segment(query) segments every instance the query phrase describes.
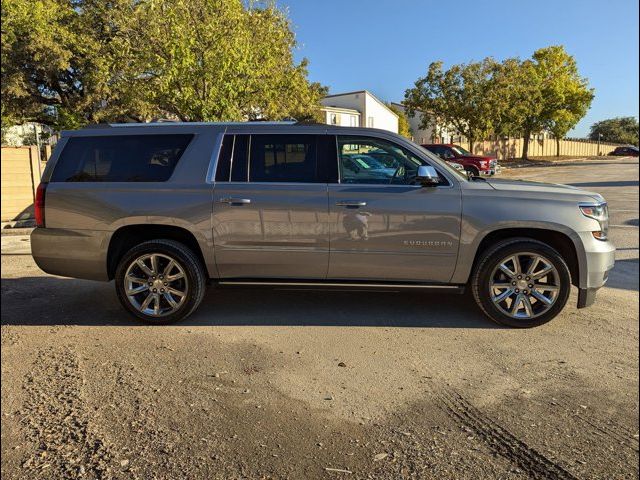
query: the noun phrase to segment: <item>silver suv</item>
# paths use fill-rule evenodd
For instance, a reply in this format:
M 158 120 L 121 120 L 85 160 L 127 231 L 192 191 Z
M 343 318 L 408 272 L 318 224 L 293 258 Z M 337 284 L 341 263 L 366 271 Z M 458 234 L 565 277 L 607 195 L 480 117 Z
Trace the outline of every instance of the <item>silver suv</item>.
M 461 293 L 469 286 L 481 310 L 495 322 L 516 327 L 533 327 L 553 319 L 566 305 L 572 284 L 578 287 L 578 309 L 590 305 L 614 264 L 614 247 L 607 237 L 609 211 L 601 195 L 561 185 L 466 177 L 426 150 L 397 135 L 382 130 L 263 122 L 257 123 L 176 123 L 103 125 L 64 133 L 45 169 L 36 200 L 37 227 L 31 235 L 32 254 L 39 267 L 51 274 L 103 281 L 115 280 L 117 294 L 125 309 L 140 319 L 157 324 L 183 319 L 198 307 L 208 283 L 231 285 L 437 290 Z

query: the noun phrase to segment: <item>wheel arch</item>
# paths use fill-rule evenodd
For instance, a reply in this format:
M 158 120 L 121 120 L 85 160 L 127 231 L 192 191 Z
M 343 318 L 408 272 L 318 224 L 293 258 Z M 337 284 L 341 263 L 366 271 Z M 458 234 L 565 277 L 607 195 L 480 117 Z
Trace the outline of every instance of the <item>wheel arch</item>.
M 497 242 L 511 238 L 533 239 L 544 243 L 555 249 L 565 259 L 570 271 L 572 284 L 579 287 L 586 283 L 586 258 L 583 245 L 577 234 L 564 231 L 560 228 L 552 228 L 545 226 L 531 227 L 506 227 L 494 229 L 477 236 L 473 245 L 467 246 L 468 251 L 466 255 L 467 259 L 460 263 L 466 263 L 466 268 L 462 269 L 457 267 L 451 283 L 467 283 L 471 276 L 484 252 Z
M 185 245 L 192 250 L 201 262 L 210 279 L 212 276 L 211 268 L 208 263 L 200 243 L 196 237 L 192 232 L 185 228 L 173 225 L 157 224 L 130 224 L 118 228 L 110 237 L 107 252 L 107 272 L 109 281 L 114 278 L 118 263 L 124 254 L 134 246 L 149 240 L 162 239 L 167 239 L 177 241 Z

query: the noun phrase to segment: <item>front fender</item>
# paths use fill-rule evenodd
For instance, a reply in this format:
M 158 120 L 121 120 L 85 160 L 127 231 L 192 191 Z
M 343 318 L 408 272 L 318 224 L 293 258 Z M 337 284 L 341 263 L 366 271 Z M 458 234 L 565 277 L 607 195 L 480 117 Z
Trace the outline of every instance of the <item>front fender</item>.
M 587 255 L 581 238 L 578 233 L 565 225 L 553 222 L 535 221 L 506 221 L 495 223 L 482 229 L 476 229 L 470 222 L 463 222 L 458 260 L 450 283 L 463 284 L 468 283 L 479 248 L 483 241 L 489 234 L 503 230 L 518 230 L 516 236 L 527 237 L 527 232 L 536 231 L 535 237 L 539 239 L 544 236 L 544 231 L 551 231 L 563 234 L 572 242 L 578 263 L 578 286 L 582 288 L 587 285 Z

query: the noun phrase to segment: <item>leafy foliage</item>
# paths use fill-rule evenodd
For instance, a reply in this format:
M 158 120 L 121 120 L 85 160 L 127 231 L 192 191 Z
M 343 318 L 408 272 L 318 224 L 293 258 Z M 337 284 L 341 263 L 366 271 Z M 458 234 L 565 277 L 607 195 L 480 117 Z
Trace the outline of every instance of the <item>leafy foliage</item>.
M 435 62 L 430 65 L 427 75 L 416 82 L 414 87 L 405 92 L 405 103 L 412 111 L 421 110 L 430 113 L 423 118 L 423 126 L 436 123 L 453 128 L 468 138 L 473 149 L 473 141 L 491 135 L 524 135 L 525 141 L 523 157 L 527 157 L 528 141 L 531 135 L 546 130 L 551 131 L 557 139 L 562 138 L 586 114 L 594 95 L 586 80 L 579 75 L 575 59 L 567 53 L 562 46 L 552 46 L 535 51 L 531 59 L 523 60 L 511 58 L 499 63 L 489 57 L 480 62 L 452 66 L 446 71 L 442 71 L 442 62 Z
M 406 138 L 412 139 L 412 131 L 411 131 L 409 119 L 405 111 L 392 103 L 386 103 L 387 107 L 395 113 L 398 117 L 398 133 Z
M 601 140 L 607 142 L 638 145 L 639 139 L 639 127 L 638 120 L 634 117 L 619 117 L 617 118 L 609 119 L 598 122 L 592 125 L 589 136 L 593 140 Z
M 292 54 L 296 41 L 286 14 L 272 3 L 246 4 L 239 0 L 54 0 L 2 0 L 2 126 L 34 120 L 61 128 L 75 128 L 87 123 L 105 121 L 147 120 L 164 117 L 195 121 L 298 118 L 309 119 L 319 115 L 319 100 L 326 91 L 325 87 L 307 80 L 307 61 L 295 62 Z
M 407 114 L 413 115 L 417 112 L 427 112 L 422 115 L 421 127 L 426 128 L 430 126 L 441 125 L 455 130 L 468 138 L 472 146 L 474 140 L 482 138 L 490 133 L 493 127 L 492 106 L 488 99 L 491 88 L 493 74 L 498 66 L 493 59 L 488 58 L 480 62 L 467 64 L 455 65 L 445 71 L 441 61 L 431 63 L 426 76 L 418 79 L 415 83 L 413 88 L 406 90 L 404 103 L 407 108 Z
M 525 113 L 522 124 L 525 141 L 523 157 L 527 158 L 528 141 L 532 133 L 538 133 L 546 129 L 552 132 L 557 140 L 563 138 L 587 112 L 594 96 L 594 91 L 588 87 L 588 81 L 579 75 L 575 59 L 565 51 L 562 46 L 552 46 L 535 51 L 532 60 L 523 62 L 522 68 L 531 79 L 524 91 L 525 95 L 530 95 L 535 101 L 528 100 L 529 107 Z

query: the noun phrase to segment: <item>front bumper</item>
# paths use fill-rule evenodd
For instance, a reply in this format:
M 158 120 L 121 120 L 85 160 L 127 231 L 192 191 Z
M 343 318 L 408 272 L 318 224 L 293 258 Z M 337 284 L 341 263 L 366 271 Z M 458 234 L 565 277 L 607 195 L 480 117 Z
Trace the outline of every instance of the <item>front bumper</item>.
M 606 284 L 610 271 L 614 268 L 615 262 L 615 245 L 610 241 L 601 241 L 594 238 L 591 232 L 585 232 L 580 234 L 585 248 L 586 262 L 586 274 L 579 287 L 578 304 L 578 308 L 584 308 L 593 304 L 595 300 L 597 290 Z
M 501 169 L 500 165 L 496 163 L 497 164 L 493 165 L 488 169 L 484 170 L 480 170 L 479 172 L 481 176 L 493 176 L 500 173 Z

